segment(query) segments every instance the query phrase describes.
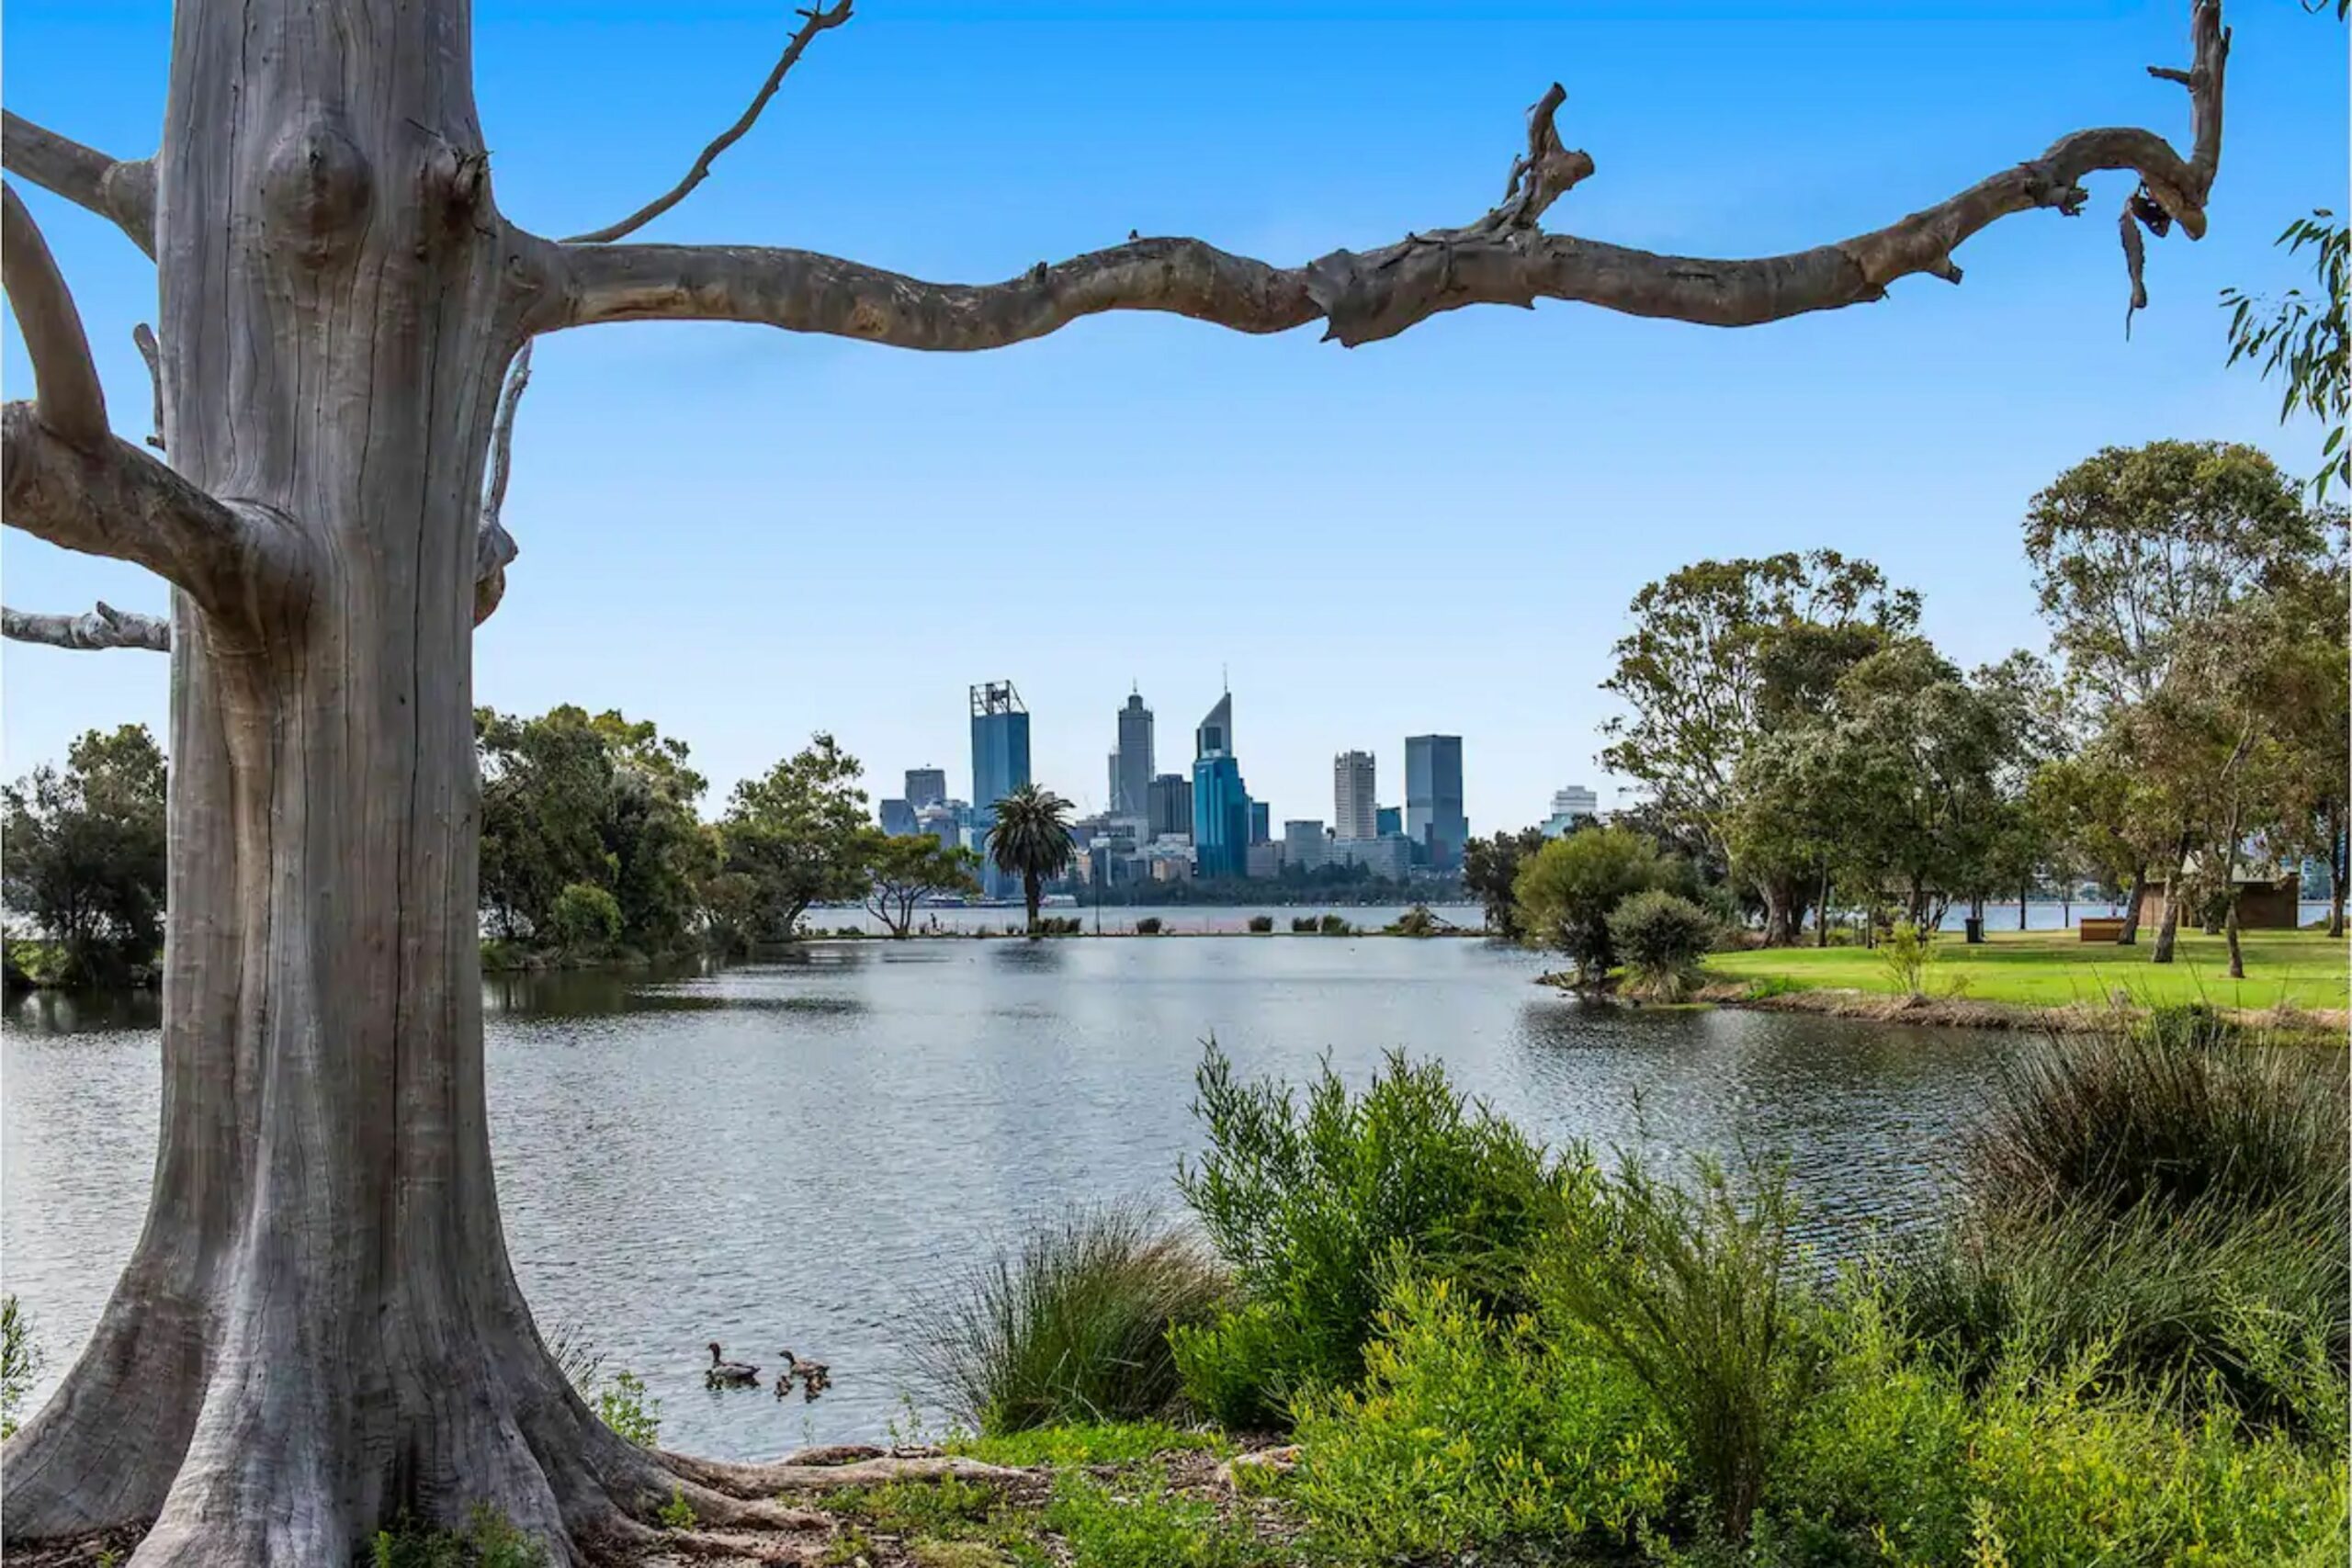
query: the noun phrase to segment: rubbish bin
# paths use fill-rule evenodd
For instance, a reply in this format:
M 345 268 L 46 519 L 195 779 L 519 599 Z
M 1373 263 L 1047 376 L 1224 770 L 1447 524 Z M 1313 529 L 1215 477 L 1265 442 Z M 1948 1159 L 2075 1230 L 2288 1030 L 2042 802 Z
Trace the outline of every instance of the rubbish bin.
M 1984 921 L 1979 917 L 1968 917 L 1964 919 L 1965 943 L 1971 945 L 1982 944 L 1984 940 Z

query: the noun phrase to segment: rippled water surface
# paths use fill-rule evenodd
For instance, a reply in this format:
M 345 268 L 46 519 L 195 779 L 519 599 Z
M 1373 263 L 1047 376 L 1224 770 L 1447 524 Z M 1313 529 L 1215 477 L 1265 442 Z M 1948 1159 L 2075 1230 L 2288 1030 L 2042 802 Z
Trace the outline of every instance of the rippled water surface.
M 1275 938 L 817 944 L 793 962 L 670 979 L 585 974 L 493 979 L 487 986 L 489 1090 L 501 1200 L 520 1279 L 543 1328 L 576 1324 L 614 1365 L 636 1369 L 662 1401 L 664 1442 L 716 1455 L 763 1456 L 806 1441 L 872 1437 L 902 1410 L 904 1325 L 910 1299 L 1035 1213 L 1070 1200 L 1137 1194 L 1170 1201 L 1174 1161 L 1198 1145 L 1188 1106 L 1200 1041 L 1213 1033 L 1244 1072 L 1306 1076 L 1323 1053 L 1359 1083 L 1391 1047 L 1442 1056 L 1459 1082 L 1544 1137 L 1717 1151 L 1784 1149 L 1828 1247 L 1849 1248 L 1873 1222 L 1913 1223 L 1936 1212 L 1932 1162 L 2010 1039 L 2000 1033 L 1904 1030 L 1789 1015 L 1596 1009 L 1532 984 L 1539 961 L 1474 940 Z M 11 1006 L 0 1034 L 0 1134 L 6 1134 L 0 1269 L 39 1324 L 45 1392 L 88 1333 L 142 1220 L 153 1150 L 159 1070 L 152 1003 L 31 998 Z M 742 1359 L 772 1365 L 781 1346 L 831 1363 L 835 1388 L 816 1404 L 703 1389 L 696 1363 L 712 1337 Z

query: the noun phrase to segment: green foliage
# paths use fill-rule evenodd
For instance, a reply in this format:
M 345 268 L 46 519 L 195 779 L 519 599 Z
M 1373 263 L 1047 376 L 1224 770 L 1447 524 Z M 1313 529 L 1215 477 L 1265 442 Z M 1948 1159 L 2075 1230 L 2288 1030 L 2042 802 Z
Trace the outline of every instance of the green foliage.
M 1522 867 L 1515 886 L 1521 921 L 1532 941 L 1569 956 L 1586 983 L 1600 983 L 1617 962 L 1608 921 L 1610 914 L 1633 895 L 1657 888 L 1689 891 L 1688 873 L 1662 858 L 1652 844 L 1629 829 L 1613 827 L 1589 830 L 1548 842 Z
M 1691 1482 L 1708 1497 L 1713 1525 L 1731 1542 L 1744 1541 L 1763 1497 L 1765 1480 L 1795 1416 L 1810 1396 L 1821 1359 L 1808 1300 L 1788 1283 L 1797 1261 L 1791 1236 L 1795 1207 L 1781 1173 L 1763 1170 L 1744 1200 L 1719 1168 L 1702 1161 L 1690 1189 L 1659 1180 L 1632 1160 L 1587 1203 L 1576 1206 L 1541 1269 L 1550 1308 L 1590 1334 L 1645 1389 L 1682 1450 Z
M 1137 935 L 1153 936 L 1160 934 L 1163 930 L 1163 921 L 1160 917 L 1149 916 L 1138 919 L 1135 923 L 1134 930 Z
M 1702 961 L 1713 945 L 1720 930 L 1711 914 L 1690 900 L 1657 888 L 1627 897 L 1610 915 L 1607 921 L 1613 949 L 1627 971 L 1628 991 L 1667 1001 L 1679 999 L 1694 987 Z
M 634 1373 L 625 1369 L 615 1373 L 609 1383 L 597 1390 L 593 1406 L 603 1422 L 619 1436 L 642 1447 L 650 1448 L 658 1445 L 661 1412 L 660 1401 L 650 1394 L 644 1382 Z
M 30 1316 L 23 1312 L 15 1292 L 0 1298 L 0 1438 L 13 1434 L 18 1423 L 19 1414 L 41 1363 L 41 1354 L 33 1337 Z
M 478 708 L 474 724 L 481 780 L 481 902 L 493 935 L 507 942 L 558 942 L 557 903 L 574 884 L 596 887 L 614 899 L 620 920 L 615 940 L 643 952 L 672 952 L 685 942 L 699 919 L 700 885 L 709 871 L 709 840 L 696 816 L 705 781 L 686 765 L 686 745 L 661 736 L 653 724 L 565 705 L 530 719 Z
M 1426 904 L 1416 904 L 1403 914 L 1400 918 L 1385 928 L 1386 934 L 1416 938 L 1426 938 L 1435 935 L 1441 928 L 1441 923 Z
M 1273 917 L 1267 915 L 1255 915 L 1249 918 L 1248 928 L 1252 934 L 1268 934 L 1273 931 L 1274 926 Z
M 1319 918 L 1316 928 L 1320 934 L 1327 936 L 1344 936 L 1352 934 L 1353 929 L 1350 922 L 1337 914 L 1326 913 Z
M 1247 1302 L 1204 1333 L 1177 1338 L 1194 1403 L 1230 1426 L 1261 1428 L 1281 1424 L 1291 1395 L 1312 1387 L 1342 1387 L 1357 1380 L 1379 1305 L 1382 1270 L 1400 1266 L 1454 1283 L 1476 1304 L 1505 1311 L 1523 1302 L 1527 1248 L 1555 1214 L 1573 1168 L 1554 1161 L 1510 1123 L 1453 1090 L 1439 1063 L 1414 1064 L 1394 1053 L 1361 1095 L 1351 1095 L 1327 1062 L 1301 1101 L 1285 1085 L 1236 1081 L 1230 1062 L 1211 1041 L 1204 1053 L 1193 1109 L 1210 1138 L 1205 1155 L 1179 1168 L 1178 1186 L 1236 1273 Z
M 683 1530 L 695 1529 L 698 1521 L 696 1514 L 680 1488 L 673 1486 L 670 1499 L 656 1512 L 657 1522 L 666 1529 Z
M 1115 1488 L 1079 1472 L 1065 1472 L 1057 1477 L 1054 1495 L 1044 1514 L 1046 1528 L 1064 1538 L 1073 1568 L 1268 1568 L 1283 1560 L 1281 1549 L 1261 1540 L 1244 1519 L 1225 1517 L 1214 1501 L 1186 1497 L 1170 1491 L 1161 1475 L 1122 1478 Z
M 2352 371 L 2347 371 L 2346 276 L 2352 274 L 2352 240 L 2331 210 L 2321 209 L 2290 224 L 2274 242 L 2292 257 L 2310 248 L 2316 296 L 2293 288 L 2274 301 L 2224 288 L 2221 303 L 2230 310 L 2230 365 L 2243 359 L 2258 364 L 2263 379 L 2282 382 L 2281 423 L 2303 411 L 2321 421 L 2327 431 L 2321 470 L 2313 480 L 2315 494 L 2324 499 L 2329 482 L 2352 485 L 2352 450 L 2346 442 L 2347 409 L 2352 409 Z
M 63 771 L 44 765 L 0 791 L 0 901 L 55 943 L 62 962 L 47 968 L 48 983 L 118 985 L 155 962 L 161 946 L 165 890 L 165 761 L 146 728 L 132 724 L 109 733 L 91 730 L 71 744 Z M 43 955 L 29 951 L 17 956 L 19 969 L 33 978 Z
M 870 881 L 865 897 L 866 908 L 888 926 L 893 938 L 904 940 L 910 933 L 918 903 L 931 896 L 978 893 L 979 887 L 974 874 L 979 858 L 969 850 L 945 844 L 933 834 L 887 835 L 876 830 L 867 836 L 863 856 Z
M 993 821 L 987 834 L 986 853 L 999 873 L 1022 878 L 1029 928 L 1035 932 L 1044 883 L 1067 873 L 1077 852 L 1067 821 L 1072 803 L 1038 785 L 1028 784 L 1020 786 L 992 805 Z
M 831 734 L 819 732 L 802 750 L 776 763 L 766 774 L 738 784 L 716 831 L 718 871 L 705 890 L 714 931 L 721 946 L 739 953 L 756 943 L 789 941 L 797 936 L 801 917 L 812 903 L 861 899 L 868 890 L 870 835 L 857 759 L 842 750 Z
M 1015 1467 L 1050 1465 L 1062 1468 L 1129 1465 L 1183 1450 L 1229 1454 L 1233 1445 L 1214 1432 L 1176 1427 L 1161 1421 L 1061 1424 L 1001 1434 L 954 1437 L 944 1444 L 948 1451 L 989 1463 Z
M 1601 687 L 1623 702 L 1630 712 L 1608 722 L 1611 743 L 1600 758 L 1604 768 L 1643 784 L 1658 827 L 1720 865 L 1726 786 L 1741 754 L 1756 737 L 1789 715 L 1808 712 L 1838 671 L 1888 637 L 1908 634 L 1919 620 L 1919 596 L 1909 590 L 1890 590 L 1883 571 L 1868 561 L 1820 551 L 1690 564 L 1642 589 L 1628 609 L 1635 628 L 1614 646 L 1615 667 Z
M 1517 941 L 1522 936 L 1514 888 L 1522 864 L 1539 852 L 1546 840 L 1542 829 L 1529 828 L 1515 834 L 1499 832 L 1487 839 L 1471 838 L 1464 846 L 1462 877 L 1464 891 L 1480 901 L 1487 929 L 1506 940 Z
M 1036 919 L 1031 929 L 1033 934 L 1040 936 L 1073 936 L 1082 934 L 1084 927 L 1082 919 L 1078 917 L 1056 917 L 1046 916 Z
M 623 927 L 619 903 L 609 891 L 593 884 L 576 883 L 566 886 L 560 893 L 549 913 L 548 930 L 564 950 L 575 953 L 598 953 L 617 941 Z
M 1928 977 L 1938 956 L 1932 931 L 1907 921 L 1898 923 L 1884 935 L 1879 945 L 1880 964 L 1899 993 L 1912 997 L 1926 996 Z
M 1227 1294 L 1225 1273 L 1192 1237 L 1167 1228 L 1148 1211 L 1129 1206 L 1076 1208 L 966 1272 L 915 1314 L 912 1359 L 940 1403 L 984 1435 L 994 1436 L 1059 1423 L 1149 1419 L 1167 1416 L 1180 1404 L 1180 1381 L 1169 1341 L 1170 1329 L 1206 1321 Z
M 1317 931 L 1318 925 L 1317 918 L 1313 916 L 1292 917 L 1290 928 L 1294 934 L 1312 934 Z
M 2313 1217 L 2343 1213 L 2348 1176 L 2343 1154 L 2352 1132 L 2340 1051 L 2233 1039 L 2207 1010 L 2161 1009 L 2144 1024 L 2127 1023 L 2012 1057 L 2003 1066 L 1985 1117 L 1967 1134 L 1963 1177 L 1972 1199 L 2011 1213 L 2047 1214 L 2081 1202 L 2118 1218 L 2149 1201 L 2177 1211 L 2210 1199 L 2249 1213 L 2285 1202 Z
M 393 1529 L 378 1531 L 372 1541 L 372 1568 L 544 1568 L 549 1560 L 545 1546 L 528 1537 L 487 1504 L 477 1504 L 462 1528 L 439 1531 L 404 1522 Z
M 1628 1542 L 1639 1524 L 1663 1515 L 1678 1486 L 1676 1449 L 1640 1384 L 1586 1337 L 1550 1333 L 1528 1316 L 1497 1322 L 1443 1281 L 1403 1279 L 1395 1284 L 1380 1314 L 1362 1387 L 1310 1395 L 1300 1402 L 1297 1435 L 1304 1457 L 1287 1493 L 1309 1519 L 1317 1553 L 1339 1561 L 1440 1560 L 1515 1538 L 1567 1541 L 1589 1535 Z

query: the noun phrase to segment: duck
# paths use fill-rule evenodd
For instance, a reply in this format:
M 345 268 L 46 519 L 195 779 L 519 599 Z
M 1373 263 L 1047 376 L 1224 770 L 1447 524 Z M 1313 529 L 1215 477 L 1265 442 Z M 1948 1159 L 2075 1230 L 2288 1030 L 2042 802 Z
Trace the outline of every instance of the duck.
M 706 1371 L 706 1384 L 712 1388 L 757 1385 L 759 1369 L 754 1365 L 723 1359 L 720 1343 L 714 1341 L 707 1345 L 712 1362 Z
M 830 1386 L 830 1369 L 824 1362 L 798 1359 L 789 1348 L 778 1351 L 785 1360 L 785 1371 L 776 1379 L 775 1389 L 778 1398 L 785 1397 L 796 1377 L 801 1382 L 806 1400 L 813 1401 Z

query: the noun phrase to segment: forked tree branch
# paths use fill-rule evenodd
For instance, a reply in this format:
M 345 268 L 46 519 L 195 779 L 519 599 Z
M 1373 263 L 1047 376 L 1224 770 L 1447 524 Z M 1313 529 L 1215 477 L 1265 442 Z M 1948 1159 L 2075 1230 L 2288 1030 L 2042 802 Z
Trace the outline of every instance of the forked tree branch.
M 28 181 L 115 222 L 152 260 L 154 254 L 155 173 L 150 160 L 121 161 L 51 131 L 11 112 L 0 111 L 0 164 Z
M 612 225 L 570 237 L 565 243 L 584 244 L 611 243 L 628 235 L 673 208 L 707 178 L 716 159 L 752 129 L 786 74 L 816 36 L 850 19 L 853 0 L 838 0 L 829 8 L 820 0 L 809 8 L 797 12 L 803 23 L 793 34 L 763 83 L 739 118 L 705 147 L 684 176 L 666 193 Z
M 111 442 L 104 396 L 77 308 L 38 226 L 13 186 L 0 184 L 0 281 L 18 319 L 35 379 L 35 409 L 41 423 L 69 445 L 96 450 Z
M 100 600 L 92 612 L 79 615 L 24 613 L 0 606 L 0 637 L 73 649 L 90 650 L 121 649 L 168 651 L 170 645 L 170 622 L 164 618 L 119 611 Z
M 1755 259 L 1720 260 L 1662 255 L 1537 229 L 1543 210 L 1591 170 L 1590 159 L 1562 148 L 1551 122 L 1562 94 L 1549 92 L 1531 115 L 1529 151 L 1515 163 L 1503 203 L 1466 226 L 1419 233 L 1364 254 L 1341 250 L 1301 266 L 1281 267 L 1186 238 L 1138 239 L 986 287 L 930 283 L 817 253 L 759 246 L 553 245 L 545 255 L 550 299 L 536 331 L 640 318 L 743 321 L 924 350 L 980 351 L 1039 337 L 1091 313 L 1134 310 L 1174 312 L 1246 333 L 1279 333 L 1321 318 L 1329 337 L 1349 346 L 1389 337 L 1441 312 L 1479 303 L 1532 306 L 1538 298 L 1579 301 L 1631 314 L 1723 326 L 1750 325 L 1879 299 L 1895 280 L 1919 273 L 1959 282 L 1953 251 L 1979 231 L 2008 215 L 2049 207 L 2073 216 L 2088 197 L 2080 182 L 2096 171 L 2136 172 L 2154 209 L 2199 238 L 2221 152 L 2222 88 L 2228 44 L 2218 0 L 2192 0 L 2193 64 L 2183 75 L 2192 98 L 2192 151 L 2186 159 L 2155 132 L 2126 127 L 2082 130 L 2062 138 L 2041 155 L 1883 228 L 1806 251 Z

